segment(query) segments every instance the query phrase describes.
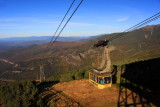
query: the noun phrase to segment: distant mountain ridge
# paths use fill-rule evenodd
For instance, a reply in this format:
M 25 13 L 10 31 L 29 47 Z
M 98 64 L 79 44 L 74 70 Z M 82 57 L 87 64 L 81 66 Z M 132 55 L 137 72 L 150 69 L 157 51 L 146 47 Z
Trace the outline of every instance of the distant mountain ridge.
M 4 38 L 0 38 L 0 42 L 19 42 L 23 41 L 21 42 L 30 41 L 48 41 L 48 42 L 52 39 L 50 38 L 55 38 L 53 40 L 56 38 L 52 36 L 31 36 L 29 37 L 16 37 Z M 97 35 L 95 36 L 66 36 L 68 37 L 63 36 L 57 37 L 59 38 L 55 41 L 68 42 L 73 42 L 87 40 L 88 39 L 98 37 L 103 35 Z M 102 34 L 105 35 L 107 34 Z
M 18 37 L 4 38 L 0 38 L 0 50 L 5 50 L 17 48 L 21 48 L 26 47 L 32 45 L 39 45 L 50 42 L 50 41 L 52 37 L 53 36 L 32 36 L 30 37 Z M 84 36 L 79 37 L 81 36 L 71 36 L 69 37 L 60 37 L 55 41 L 66 42 L 73 42 L 84 41 L 98 37 L 99 36 L 90 36 L 84 37 L 86 36 L 82 37 Z M 53 41 L 55 38 L 54 36 L 54 38 Z

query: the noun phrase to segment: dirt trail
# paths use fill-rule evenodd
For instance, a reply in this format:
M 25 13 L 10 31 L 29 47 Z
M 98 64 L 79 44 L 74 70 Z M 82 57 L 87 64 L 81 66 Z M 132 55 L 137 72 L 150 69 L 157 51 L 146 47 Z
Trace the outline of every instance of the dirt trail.
M 115 87 L 107 88 L 103 89 L 99 89 L 94 86 L 91 84 L 90 84 L 88 80 L 77 80 L 73 81 L 67 82 L 57 84 L 53 86 L 55 89 L 63 91 L 65 94 L 77 101 L 85 107 L 117 107 L 118 93 L 118 89 Z

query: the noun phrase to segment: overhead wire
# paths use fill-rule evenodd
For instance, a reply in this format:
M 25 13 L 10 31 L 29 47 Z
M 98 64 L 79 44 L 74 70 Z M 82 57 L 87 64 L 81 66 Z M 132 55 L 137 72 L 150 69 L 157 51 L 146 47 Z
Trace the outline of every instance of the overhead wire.
M 78 5 L 61 30 L 57 37 L 55 38 L 55 40 L 53 41 L 54 38 L 57 32 L 57 33 L 68 13 L 69 13 L 70 9 L 71 9 L 75 1 L 75 0 L 73 0 L 73 2 L 71 4 L 68 10 L 67 11 L 55 32 L 52 38 L 51 38 L 51 40 L 47 46 L 47 49 L 44 49 L 44 51 L 42 55 L 42 57 L 44 57 L 46 53 L 47 54 L 48 51 L 50 50 L 51 47 L 51 48 L 54 42 L 57 40 L 61 33 L 61 34 L 65 27 L 65 28 L 69 21 L 70 21 L 71 18 L 72 18 L 76 11 L 78 10 L 78 9 L 84 0 L 81 0 L 81 2 Z M 53 41 L 53 42 L 52 41 Z M 53 70 L 53 69 L 52 70 Z
M 81 0 L 81 1 L 73 12 L 69 18 L 60 31 L 57 36 L 51 44 L 52 47 L 53 45 L 56 41 L 66 26 L 71 19 L 78 9 L 84 0 Z M 48 49 L 48 51 L 49 51 L 49 50 Z
M 52 43 L 52 41 L 52 39 L 50 43 L 51 43 L 50 45 L 46 50 L 43 55 L 44 58 L 45 54 L 47 54 L 47 53 L 51 48 L 58 38 L 68 23 L 76 12 L 84 0 L 81 0 L 81 1 L 73 12 L 69 18 L 60 31 Z M 68 13 L 69 11 L 67 11 L 66 15 L 65 15 L 60 24 L 58 28 L 56 29 L 59 29 L 61 24 L 62 24 L 62 23 L 64 19 Z M 70 9 L 72 6 L 75 0 L 74 0 L 71 5 L 69 9 L 70 11 Z M 53 68 L 49 65 L 51 68 L 52 71 L 53 69 Z M 58 30 L 56 30 L 56 33 L 54 34 L 56 34 Z M 54 38 L 53 36 L 52 38 Z
M 135 25 L 126 30 L 119 34 L 115 36 L 108 39 L 108 41 L 111 41 L 120 37 L 130 32 L 143 26 L 144 25 L 157 19 L 160 18 L 160 12 L 158 12 L 158 13 L 150 17 Z
M 44 57 L 45 54 L 51 46 L 51 42 L 52 42 L 55 36 L 63 22 L 69 12 L 73 5 L 75 1 L 76 0 L 73 0 L 70 6 L 62 19 L 59 25 L 56 30 L 49 43 L 47 47 L 48 48 L 43 49 L 45 50 L 43 54 Z

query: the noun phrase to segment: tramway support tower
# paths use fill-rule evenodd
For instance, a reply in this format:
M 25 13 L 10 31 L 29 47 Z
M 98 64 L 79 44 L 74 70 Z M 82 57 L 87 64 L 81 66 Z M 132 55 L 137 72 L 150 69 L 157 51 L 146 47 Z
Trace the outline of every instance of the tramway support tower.
M 100 65 L 97 69 L 93 69 L 90 73 L 89 71 L 89 79 L 90 83 L 91 83 L 100 89 L 106 88 L 107 87 L 111 87 L 112 83 L 112 79 L 111 68 L 111 60 L 110 55 L 109 44 L 108 46 L 109 42 L 108 40 L 101 40 L 99 41 L 97 42 L 99 43 L 94 44 L 94 47 L 103 47 L 104 51 L 102 54 L 102 61 Z
M 40 83 L 44 81 L 45 81 L 44 67 L 45 65 L 43 61 L 41 60 L 43 59 L 38 59 L 37 63 L 36 63 L 39 68 L 39 75 L 36 81 L 39 81 Z

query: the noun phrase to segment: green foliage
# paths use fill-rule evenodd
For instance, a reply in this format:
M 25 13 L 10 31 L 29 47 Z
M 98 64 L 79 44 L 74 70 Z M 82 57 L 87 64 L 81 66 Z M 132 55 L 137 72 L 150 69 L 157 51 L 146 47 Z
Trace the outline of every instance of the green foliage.
M 50 77 L 45 80 L 47 81 L 58 81 L 56 82 L 60 81 L 61 75 L 59 74 L 55 74 Z
M 51 100 L 50 103 L 55 103 L 56 101 L 55 100 Z
M 91 70 L 88 70 L 92 68 L 87 68 L 85 69 L 81 69 L 74 71 L 72 71 L 65 73 L 54 75 L 53 75 L 46 80 L 47 81 L 57 81 L 62 82 L 76 80 L 87 78 L 86 79 L 89 77 L 89 71 Z
M 85 71 L 87 72 L 84 72 L 84 78 L 87 78 L 85 79 L 89 78 L 89 71 Z
M 78 80 L 83 78 L 83 72 L 79 72 L 79 71 L 75 73 L 75 79 Z
M 74 80 L 72 73 L 68 73 L 66 74 L 62 74 L 60 78 L 60 82 L 62 82 Z
M 35 107 L 39 107 L 43 104 L 41 100 L 38 96 L 38 89 L 32 81 L 22 81 L 20 82 L 16 82 L 10 83 L 6 85 L 1 85 L 0 88 L 0 97 L 3 102 L 5 106 L 6 107 L 29 107 L 33 106 Z

